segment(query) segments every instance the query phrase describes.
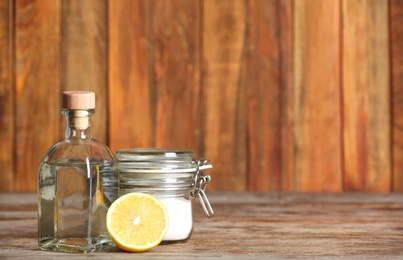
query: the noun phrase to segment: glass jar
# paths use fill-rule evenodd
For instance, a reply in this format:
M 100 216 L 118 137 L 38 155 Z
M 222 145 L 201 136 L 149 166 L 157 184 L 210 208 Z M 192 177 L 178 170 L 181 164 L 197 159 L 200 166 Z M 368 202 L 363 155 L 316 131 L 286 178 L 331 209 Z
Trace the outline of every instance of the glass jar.
M 212 167 L 212 165 L 206 164 L 208 160 L 195 160 L 193 157 L 195 153 L 191 150 L 173 150 L 153 148 L 154 149 L 143 149 L 126 149 L 117 151 L 117 155 L 119 167 L 119 196 L 132 192 L 143 192 L 154 195 L 166 206 L 169 216 L 169 228 L 162 242 L 173 242 L 186 241 L 191 235 L 193 228 L 193 218 L 194 198 L 199 197 L 202 206 L 207 216 L 212 217 L 214 213 L 208 200 L 205 193 L 206 184 L 211 180 L 210 176 L 204 174 L 204 170 Z

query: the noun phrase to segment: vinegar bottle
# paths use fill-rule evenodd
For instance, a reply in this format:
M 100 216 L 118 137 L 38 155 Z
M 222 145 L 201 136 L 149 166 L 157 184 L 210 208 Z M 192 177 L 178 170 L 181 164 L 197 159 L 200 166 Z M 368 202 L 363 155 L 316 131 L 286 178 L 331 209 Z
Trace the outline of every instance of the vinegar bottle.
M 87 253 L 115 246 L 106 233 L 106 214 L 109 206 L 118 197 L 118 188 L 117 163 L 115 158 L 107 146 L 92 138 L 91 129 L 91 117 L 95 111 L 95 93 L 87 91 L 71 91 L 63 93 L 63 106 L 62 113 L 66 119 L 66 128 L 65 139 L 58 142 L 50 148 L 43 158 L 38 171 L 38 244 L 44 250 L 68 252 L 80 252 Z

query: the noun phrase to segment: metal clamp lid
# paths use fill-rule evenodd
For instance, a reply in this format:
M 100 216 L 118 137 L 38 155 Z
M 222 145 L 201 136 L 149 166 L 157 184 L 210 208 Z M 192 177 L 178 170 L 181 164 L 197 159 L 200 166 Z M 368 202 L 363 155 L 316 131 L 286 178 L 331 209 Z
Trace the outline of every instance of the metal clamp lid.
M 205 159 L 199 159 L 201 160 L 197 160 L 197 169 L 194 180 L 194 184 L 193 185 L 194 187 L 190 194 L 193 198 L 199 197 L 200 201 L 200 202 L 207 217 L 210 218 L 214 216 L 214 212 L 205 192 L 206 187 L 209 181 L 210 182 L 211 181 L 211 177 L 209 175 L 205 175 L 204 172 L 205 169 L 212 168 L 212 165 L 208 165 L 206 164 L 210 161 Z

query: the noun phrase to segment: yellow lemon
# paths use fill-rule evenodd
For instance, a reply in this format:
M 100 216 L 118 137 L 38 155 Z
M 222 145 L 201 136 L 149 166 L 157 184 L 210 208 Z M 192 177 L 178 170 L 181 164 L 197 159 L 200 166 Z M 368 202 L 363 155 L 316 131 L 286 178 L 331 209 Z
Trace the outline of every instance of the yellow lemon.
M 163 203 L 153 196 L 145 193 L 134 192 L 126 194 L 114 201 L 108 210 L 106 220 L 107 230 L 110 237 L 119 248 L 126 251 L 135 252 L 141 252 L 146 251 L 158 245 L 162 240 L 169 226 L 168 213 Z

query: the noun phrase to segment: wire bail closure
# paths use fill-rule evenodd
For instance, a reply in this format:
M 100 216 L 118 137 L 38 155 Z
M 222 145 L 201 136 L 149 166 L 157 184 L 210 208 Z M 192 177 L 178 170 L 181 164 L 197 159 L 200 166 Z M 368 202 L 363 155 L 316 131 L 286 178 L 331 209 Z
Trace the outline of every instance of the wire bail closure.
M 200 202 L 205 213 L 208 218 L 210 218 L 214 216 L 214 212 L 205 192 L 206 187 L 209 181 L 210 182 L 211 181 L 211 177 L 209 175 L 205 175 L 204 172 L 205 169 L 212 168 L 212 165 L 208 165 L 206 164 L 210 161 L 205 159 L 199 159 L 201 160 L 197 160 L 197 171 L 195 175 L 194 182 L 193 186 L 194 186 L 193 190 L 191 190 L 190 195 L 194 198 L 199 197 Z

